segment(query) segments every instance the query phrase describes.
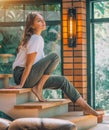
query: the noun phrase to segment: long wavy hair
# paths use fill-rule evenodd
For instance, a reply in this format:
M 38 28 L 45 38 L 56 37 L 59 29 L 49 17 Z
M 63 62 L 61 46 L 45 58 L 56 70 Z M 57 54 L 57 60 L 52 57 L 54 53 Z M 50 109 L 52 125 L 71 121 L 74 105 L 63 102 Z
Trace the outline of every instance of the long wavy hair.
M 39 13 L 37 12 L 32 13 L 28 14 L 28 15 L 26 19 L 26 23 L 25 27 L 21 41 L 17 49 L 17 52 L 19 52 L 19 50 L 22 46 L 26 47 L 27 44 L 31 37 L 34 33 L 34 28 L 32 27 L 34 23 L 34 21 L 36 17 Z

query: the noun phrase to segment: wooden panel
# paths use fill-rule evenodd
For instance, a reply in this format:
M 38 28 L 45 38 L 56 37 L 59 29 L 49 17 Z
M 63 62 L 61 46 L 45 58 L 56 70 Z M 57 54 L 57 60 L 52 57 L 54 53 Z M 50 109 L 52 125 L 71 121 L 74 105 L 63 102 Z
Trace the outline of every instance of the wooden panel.
M 0 94 L 4 94 L 15 93 L 16 94 L 17 93 L 21 94 L 19 93 L 24 93 L 31 92 L 31 88 L 24 88 L 20 89 L 0 89 Z
M 13 77 L 13 74 L 0 74 L 0 78 L 8 78 L 6 77 L 10 78 Z
M 16 110 L 17 109 L 44 109 L 52 107 L 59 106 L 63 104 L 67 104 L 71 102 L 69 99 L 51 99 L 50 101 L 50 99 L 46 102 L 36 102 L 38 101 L 26 103 L 23 104 L 15 105 Z

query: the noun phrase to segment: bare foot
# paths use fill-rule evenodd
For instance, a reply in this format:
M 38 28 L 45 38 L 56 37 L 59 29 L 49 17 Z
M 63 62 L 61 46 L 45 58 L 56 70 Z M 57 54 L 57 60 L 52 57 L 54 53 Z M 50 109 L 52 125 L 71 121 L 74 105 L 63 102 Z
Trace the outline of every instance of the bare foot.
M 95 116 L 99 116 L 98 112 L 94 111 L 96 110 L 90 109 L 92 110 L 84 110 L 83 114 L 84 112 L 84 115 L 88 115 L 91 114 Z
M 97 117 L 97 122 L 100 123 L 104 120 L 103 119 L 104 112 L 94 111 L 95 112 L 90 111 L 92 112 L 88 112 L 84 111 L 84 115 L 87 115 L 91 114 Z
M 39 102 L 46 102 L 48 100 L 43 99 L 42 95 L 42 91 L 37 88 L 39 87 L 34 87 L 33 86 L 32 91 L 37 98 L 38 98 Z
M 100 123 L 103 121 L 104 113 L 104 111 L 97 111 L 98 115 L 97 118 L 97 122 Z

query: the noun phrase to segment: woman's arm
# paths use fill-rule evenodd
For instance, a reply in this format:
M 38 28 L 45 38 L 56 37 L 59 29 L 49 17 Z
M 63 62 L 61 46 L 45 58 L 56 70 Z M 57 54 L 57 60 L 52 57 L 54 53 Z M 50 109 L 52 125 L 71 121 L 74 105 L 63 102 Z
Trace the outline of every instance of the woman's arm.
M 22 88 L 25 83 L 26 80 L 31 70 L 33 64 L 36 56 L 37 54 L 35 51 L 34 53 L 28 54 L 27 55 L 26 65 L 24 71 L 22 75 L 20 84 L 15 86 L 10 86 L 9 88 L 15 89 L 13 88 L 17 89 L 18 87 L 18 89 Z
M 31 70 L 33 64 L 36 56 L 36 52 L 33 52 L 35 53 L 27 54 L 27 59 L 25 68 L 22 76 L 20 84 L 21 88 L 22 88 Z

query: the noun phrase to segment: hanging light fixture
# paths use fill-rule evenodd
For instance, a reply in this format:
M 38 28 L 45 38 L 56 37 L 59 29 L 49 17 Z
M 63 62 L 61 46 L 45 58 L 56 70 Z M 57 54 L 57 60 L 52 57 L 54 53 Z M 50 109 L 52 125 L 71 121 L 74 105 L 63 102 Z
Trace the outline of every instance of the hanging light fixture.
M 73 9 L 69 9 L 68 12 L 68 46 L 71 47 L 76 47 L 76 9 L 72 8 Z

